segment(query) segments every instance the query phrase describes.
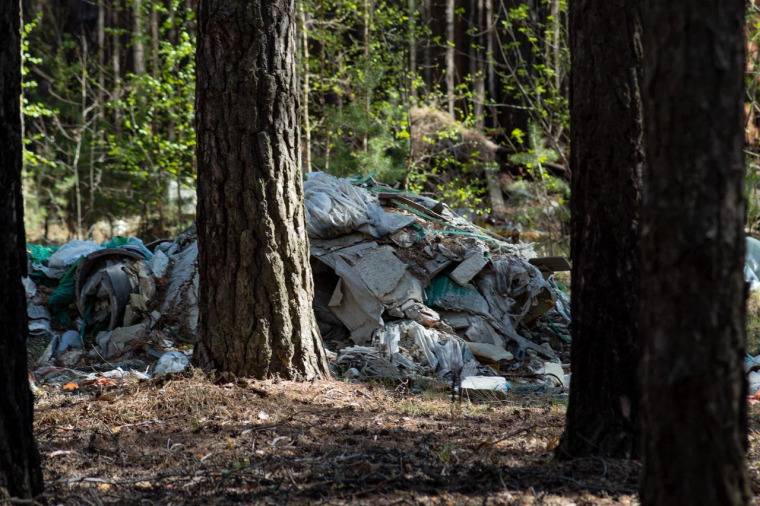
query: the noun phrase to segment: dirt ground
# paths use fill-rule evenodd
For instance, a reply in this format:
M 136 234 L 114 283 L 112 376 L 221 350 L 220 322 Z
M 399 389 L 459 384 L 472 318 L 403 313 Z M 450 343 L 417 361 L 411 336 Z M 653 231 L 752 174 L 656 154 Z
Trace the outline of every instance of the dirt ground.
M 94 385 L 78 391 L 42 390 L 37 393 L 35 424 L 46 484 L 45 495 L 50 504 L 403 504 L 637 504 L 636 490 L 639 466 L 637 462 L 592 459 L 556 463 L 551 456 L 563 429 L 566 399 L 530 397 L 473 400 L 453 409 L 447 393 L 432 384 L 403 385 L 357 384 L 334 381 L 307 383 L 211 379 L 195 371 L 182 375 L 118 386 Z M 751 434 L 750 466 L 755 492 L 760 491 L 760 450 L 754 429 Z M 754 424 L 760 417 L 753 409 Z

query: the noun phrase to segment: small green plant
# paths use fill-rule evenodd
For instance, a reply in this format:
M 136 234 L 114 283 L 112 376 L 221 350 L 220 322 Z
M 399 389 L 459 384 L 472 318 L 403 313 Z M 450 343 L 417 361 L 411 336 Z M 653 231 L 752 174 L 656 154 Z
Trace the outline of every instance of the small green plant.
M 449 444 L 444 442 L 439 450 L 431 450 L 434 456 L 440 461 L 445 464 L 450 464 L 454 457 L 454 451 L 453 447 Z

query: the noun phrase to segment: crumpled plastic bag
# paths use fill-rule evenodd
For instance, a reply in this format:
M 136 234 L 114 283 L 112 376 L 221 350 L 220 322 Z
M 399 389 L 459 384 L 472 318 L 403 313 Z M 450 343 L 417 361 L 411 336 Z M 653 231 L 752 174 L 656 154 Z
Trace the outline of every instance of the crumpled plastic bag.
M 189 363 L 187 356 L 180 352 L 174 351 L 169 351 L 162 355 L 156 364 L 155 369 L 155 375 L 159 376 L 170 373 L 182 372 L 188 367 Z
M 330 238 L 356 231 L 360 231 L 380 238 L 397 231 L 415 220 L 415 217 L 385 212 L 379 204 L 377 197 L 369 191 L 351 184 L 349 180 L 337 178 L 321 172 L 309 173 L 304 186 L 305 205 L 307 217 L 307 232 L 310 237 Z
M 47 276 L 58 279 L 62 277 L 71 266 L 79 259 L 95 251 L 102 249 L 100 245 L 91 240 L 85 241 L 74 239 L 62 246 L 50 256 L 48 263 L 49 270 L 44 272 Z

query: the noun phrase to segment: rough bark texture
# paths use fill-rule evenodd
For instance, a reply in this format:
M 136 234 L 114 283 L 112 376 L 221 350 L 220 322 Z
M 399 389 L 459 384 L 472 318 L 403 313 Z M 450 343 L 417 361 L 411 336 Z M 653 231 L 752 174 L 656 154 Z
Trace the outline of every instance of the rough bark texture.
M 642 504 L 746 505 L 749 496 L 745 457 L 746 433 L 746 405 L 743 360 L 745 344 L 745 305 L 742 269 L 744 259 L 743 136 L 743 33 L 745 4 L 744 0 L 662 1 L 644 2 L 643 28 L 645 57 L 643 94 L 647 156 L 642 213 L 641 330 L 643 353 L 642 375 L 643 467 L 641 494 Z
M 20 108 L 21 84 L 20 39 L 20 0 L 8 0 L 0 3 L 0 147 L 0 241 L 0 356 L 0 488 L 5 488 L 14 497 L 29 498 L 42 492 L 42 480 L 39 457 L 32 432 L 33 404 L 27 376 L 26 344 L 27 330 L 25 294 L 21 279 L 26 273 L 25 235 L 23 221 L 23 203 L 21 190 L 22 128 Z
M 294 0 L 201 0 L 198 7 L 197 90 L 198 211 L 201 343 L 197 354 L 203 366 L 261 378 L 273 376 L 308 379 L 322 376 L 327 370 L 325 353 L 312 310 L 313 285 L 308 256 L 302 178 L 298 169 L 299 129 Z
M 566 429 L 556 453 L 561 457 L 597 456 L 608 457 L 636 457 L 639 453 L 639 391 L 637 373 L 636 315 L 635 310 L 638 269 L 637 249 L 638 245 L 637 215 L 640 202 L 640 182 L 643 157 L 640 95 L 639 90 L 641 53 L 639 40 L 640 22 L 635 3 L 624 0 L 576 0 L 570 3 L 572 71 L 571 114 L 572 150 L 571 250 L 572 254 L 572 377 Z

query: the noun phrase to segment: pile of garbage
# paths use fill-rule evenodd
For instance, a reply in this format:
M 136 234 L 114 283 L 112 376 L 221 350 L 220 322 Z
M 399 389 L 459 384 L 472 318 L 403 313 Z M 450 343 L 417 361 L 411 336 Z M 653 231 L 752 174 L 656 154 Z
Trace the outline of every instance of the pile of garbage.
M 184 370 L 187 366 L 197 330 L 198 318 L 197 295 L 198 279 L 196 263 L 197 247 L 194 231 L 190 230 L 175 241 L 163 240 L 146 245 L 138 238 L 116 237 L 102 244 L 74 239 L 58 248 L 35 245 L 27 245 L 29 277 L 24 278 L 29 322 L 28 361 L 38 383 L 64 385 L 71 389 L 88 384 L 110 384 Z
M 434 199 L 393 189 L 368 177 L 360 180 L 341 179 L 322 173 L 312 173 L 305 183 L 305 201 L 315 289 L 314 309 L 326 346 L 334 352 L 331 367 L 336 376 L 351 379 L 403 379 L 423 377 L 442 378 L 466 389 L 500 391 L 568 386 L 565 370 L 569 361 L 570 310 L 568 297 L 552 276 L 555 271 L 570 269 L 565 259 L 558 257 L 537 258 L 533 245 L 502 237 L 477 227 Z M 176 239 L 145 244 L 137 238 L 115 238 L 105 244 L 74 240 L 58 248 L 28 245 L 30 278 L 25 279 L 30 335 L 28 344 L 30 363 L 38 383 L 77 386 L 84 384 L 125 381 L 185 369 L 197 336 L 198 310 L 197 238 L 192 228 Z
M 570 269 L 566 259 L 558 257 L 537 258 L 533 244 L 511 241 L 473 225 L 436 200 L 382 185 L 370 177 L 360 180 L 341 179 L 322 173 L 311 173 L 305 183 L 305 201 L 315 287 L 314 310 L 326 345 L 338 353 L 333 365 L 334 373 L 350 377 L 401 379 L 425 375 L 458 380 L 462 378 L 488 376 L 506 378 L 497 389 L 510 388 L 506 380 L 559 387 L 568 385 L 562 364 L 569 361 L 570 310 L 568 297 L 552 277 L 555 271 Z

